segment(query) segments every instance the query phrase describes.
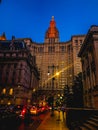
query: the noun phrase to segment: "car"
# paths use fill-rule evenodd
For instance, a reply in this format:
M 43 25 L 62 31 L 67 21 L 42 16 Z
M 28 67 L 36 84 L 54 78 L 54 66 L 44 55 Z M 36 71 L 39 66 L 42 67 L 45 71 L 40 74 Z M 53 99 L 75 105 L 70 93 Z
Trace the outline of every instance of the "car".
M 23 105 L 16 105 L 13 109 L 14 112 L 16 113 L 18 118 L 23 119 L 30 118 L 30 111 L 28 107 Z
M 41 106 L 39 107 L 41 112 L 42 113 L 46 112 L 50 109 L 49 106 L 45 105 L 47 106 Z
M 5 126 L 3 125 L 7 126 L 12 124 L 16 124 L 17 115 L 16 114 L 12 109 L 13 108 L 11 108 L 7 105 L 3 106 L 5 105 L 1 106 L 0 107 L 0 126 Z
M 37 115 L 41 113 L 41 108 L 40 108 L 37 106 L 32 106 L 30 109 L 30 114 L 33 115 Z
M 13 111 L 18 115 L 16 116 L 20 116 L 23 109 L 23 106 L 21 105 L 17 105 L 15 107 L 14 105 Z

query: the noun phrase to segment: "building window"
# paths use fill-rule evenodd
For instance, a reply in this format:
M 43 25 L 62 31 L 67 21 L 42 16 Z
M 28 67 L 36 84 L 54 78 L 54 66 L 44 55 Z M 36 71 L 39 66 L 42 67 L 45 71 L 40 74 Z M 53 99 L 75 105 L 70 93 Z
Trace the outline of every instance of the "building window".
M 43 53 L 44 52 L 44 48 L 43 47 L 39 47 L 38 50 L 39 53 Z
M 2 94 L 6 94 L 6 89 L 4 88 L 3 87 Z
M 60 51 L 62 52 L 66 52 L 66 47 L 64 46 L 60 46 Z
M 83 41 L 81 39 L 80 41 L 80 45 L 82 45 Z
M 15 69 L 13 72 L 12 83 L 13 84 L 14 84 L 15 76 L 16 76 Z
M 18 81 L 19 83 L 21 79 L 21 70 L 19 70 L 19 74 Z
M 9 95 L 12 95 L 13 93 L 13 89 L 12 87 L 9 91 Z
M 48 49 L 48 53 L 52 53 L 55 52 L 55 47 L 53 46 L 49 46 Z
M 37 48 L 35 46 L 34 48 L 34 52 L 37 52 Z
M 54 43 L 55 42 L 55 38 L 50 38 L 49 41 L 49 43 Z
M 72 46 L 70 45 L 67 46 L 68 53 L 70 53 L 72 49 Z
M 75 40 L 75 43 L 78 43 L 78 40 Z

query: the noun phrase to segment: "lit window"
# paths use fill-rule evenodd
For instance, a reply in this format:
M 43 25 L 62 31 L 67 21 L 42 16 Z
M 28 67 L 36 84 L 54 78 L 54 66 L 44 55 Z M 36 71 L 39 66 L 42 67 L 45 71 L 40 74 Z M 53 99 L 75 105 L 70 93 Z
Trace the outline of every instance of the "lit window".
M 13 93 L 13 88 L 11 88 L 9 92 L 9 95 L 12 95 Z
M 4 94 L 6 93 L 6 89 L 4 88 L 2 91 L 3 95 Z

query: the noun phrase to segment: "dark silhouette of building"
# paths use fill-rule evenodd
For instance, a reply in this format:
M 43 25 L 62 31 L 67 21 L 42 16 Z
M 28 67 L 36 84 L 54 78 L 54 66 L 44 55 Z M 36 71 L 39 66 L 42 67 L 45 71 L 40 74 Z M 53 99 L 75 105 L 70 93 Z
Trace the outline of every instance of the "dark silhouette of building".
M 20 40 L 16 40 L 12 39 L 13 40 L 8 40 L 2 41 L 1 39 L 0 44 L 0 103 L 3 104 L 27 104 L 32 102 L 32 96 L 33 92 L 34 92 L 38 89 L 39 83 L 39 75 L 36 64 L 35 56 L 31 56 L 30 50 L 27 47 L 24 41 Z
M 81 57 L 82 66 L 83 80 L 83 86 L 84 94 L 83 92 L 84 99 L 84 103 L 85 107 L 89 107 L 96 108 L 98 109 L 98 26 L 94 25 L 89 28 L 91 29 L 89 29 L 83 44 L 81 48 L 79 53 L 79 57 Z

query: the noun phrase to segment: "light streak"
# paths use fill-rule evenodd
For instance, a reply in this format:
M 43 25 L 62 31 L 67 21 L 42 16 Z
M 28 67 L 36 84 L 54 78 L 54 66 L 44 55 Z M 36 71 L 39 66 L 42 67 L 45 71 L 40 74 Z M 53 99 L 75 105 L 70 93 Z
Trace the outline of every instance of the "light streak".
M 70 65 L 64 68 L 56 73 L 50 77 L 45 81 L 42 83 L 42 87 L 45 83 L 46 85 L 51 79 L 56 77 L 66 70 L 70 69 L 73 65 L 74 64 L 70 64 Z M 57 75 L 57 73 L 58 73 L 58 74 Z

